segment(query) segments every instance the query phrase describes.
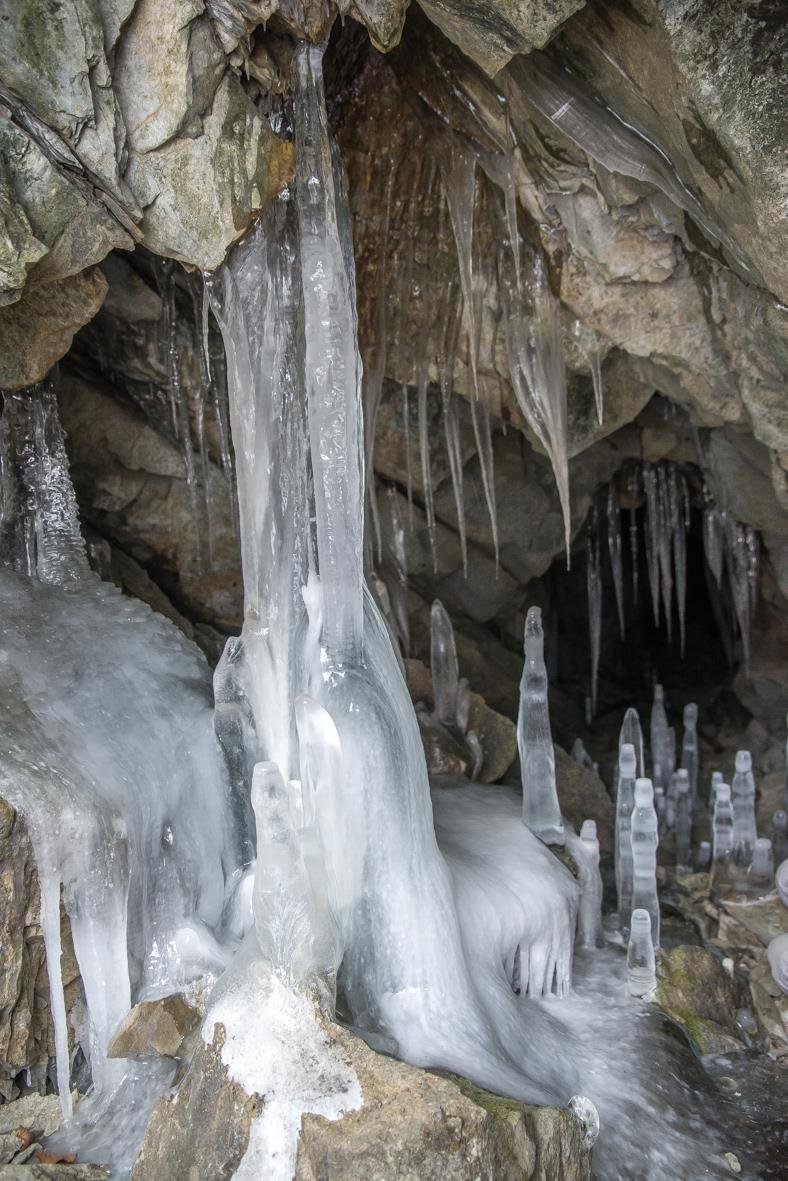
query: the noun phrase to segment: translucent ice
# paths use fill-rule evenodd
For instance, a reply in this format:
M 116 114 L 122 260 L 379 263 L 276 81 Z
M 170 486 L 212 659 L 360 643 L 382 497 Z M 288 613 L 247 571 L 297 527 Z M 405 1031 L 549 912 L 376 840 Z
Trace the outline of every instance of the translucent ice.
M 646 526 L 645 530 L 648 578 L 655 626 L 659 625 L 659 553 L 660 521 L 656 471 L 650 463 L 643 463 L 643 484 L 646 496 Z
M 538 836 L 548 844 L 563 844 L 565 838 L 555 780 L 555 759 L 551 732 L 547 694 L 547 672 L 543 654 L 544 642 L 540 607 L 533 606 L 528 610 L 524 632 L 525 661 L 520 686 L 520 699 L 518 719 L 518 744 L 520 756 L 523 793 L 523 821 Z
M 676 832 L 676 861 L 677 871 L 681 873 L 691 872 L 691 847 L 692 817 L 689 776 L 686 770 L 682 768 L 676 772 L 676 785 L 677 789 L 675 826 Z
M 652 992 L 656 986 L 656 971 L 655 954 L 651 928 L 651 916 L 647 909 L 638 908 L 632 912 L 627 957 L 627 972 L 628 988 L 631 995 L 642 997 Z
M 634 807 L 634 790 L 638 771 L 635 750 L 631 743 L 624 743 L 620 749 L 619 758 L 619 775 L 616 805 L 615 854 L 615 867 L 618 913 L 622 929 L 627 929 L 632 906 L 633 870 L 631 831 L 632 812 Z
M 653 782 L 665 788 L 669 785 L 669 773 L 668 768 L 670 759 L 667 717 L 665 708 L 663 687 L 659 684 L 655 684 L 653 701 L 650 718 L 650 732 L 652 775 Z
M 731 786 L 731 797 L 734 819 L 734 861 L 740 869 L 745 870 L 751 859 L 757 836 L 755 809 L 755 785 L 752 769 L 752 760 L 749 751 L 738 751 L 735 760 L 735 771 Z
M 703 535 L 704 549 L 706 560 L 719 588 L 721 585 L 724 553 L 723 522 L 719 510 L 712 500 L 708 500 L 704 509 L 703 524 Z
M 623 559 L 620 509 L 613 484 L 608 487 L 606 506 L 608 547 L 611 565 L 617 608 L 620 634 L 623 639 L 625 633 L 623 576 Z
M 645 773 L 644 744 L 642 730 L 637 710 L 633 707 L 629 707 L 625 713 L 619 736 L 619 753 L 624 743 L 632 744 L 636 758 L 637 768 L 636 776 L 643 777 Z
M 436 716 L 442 724 L 452 727 L 457 727 L 458 684 L 459 680 L 457 655 L 453 627 L 448 613 L 440 600 L 434 600 L 431 609 L 431 668 Z
M 716 788 L 713 817 L 712 870 L 712 884 L 718 889 L 730 885 L 732 880 L 732 867 L 734 848 L 734 814 L 731 798 L 731 790 L 729 785 L 722 782 Z
M 599 866 L 600 851 L 596 830 L 596 823 L 592 820 L 585 820 L 578 839 L 567 831 L 567 846 L 578 867 L 578 877 L 581 893 L 578 915 L 577 940 L 579 946 L 586 948 L 600 947 L 604 945 L 601 910 L 603 887 Z
M 653 790 L 651 780 L 639 777 L 635 784 L 635 792 L 631 823 L 631 831 L 633 866 L 633 892 L 632 901 L 633 909 L 647 909 L 651 918 L 651 929 L 654 946 L 659 947 L 660 917 L 656 880 L 656 861 L 658 841 L 658 829 L 656 813 L 653 804 Z
M 752 859 L 747 876 L 747 884 L 748 892 L 755 894 L 762 894 L 768 892 L 772 887 L 774 878 L 775 860 L 771 839 L 765 838 L 758 838 L 755 842 Z
M 774 981 L 787 996 L 788 994 L 788 933 L 783 933 L 772 939 L 767 948 L 767 957 Z
M 772 831 L 771 838 L 775 861 L 779 866 L 788 856 L 788 814 L 781 808 L 772 815 Z
M 686 769 L 689 778 L 690 792 L 690 799 L 692 810 L 696 807 L 698 796 L 699 755 L 698 746 L 698 735 L 697 731 L 698 709 L 696 703 L 690 703 L 684 707 L 683 716 L 684 727 L 683 731 L 681 757 L 681 766 Z

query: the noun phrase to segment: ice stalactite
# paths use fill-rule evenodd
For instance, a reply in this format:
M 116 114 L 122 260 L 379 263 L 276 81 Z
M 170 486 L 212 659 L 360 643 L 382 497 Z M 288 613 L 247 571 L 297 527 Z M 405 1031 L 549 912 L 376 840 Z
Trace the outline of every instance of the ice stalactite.
M 498 535 L 495 496 L 494 463 L 490 429 L 489 413 L 482 397 L 479 380 L 479 342 L 481 330 L 481 302 L 478 276 L 474 267 L 474 218 L 477 191 L 476 174 L 477 166 L 474 154 L 453 138 L 441 146 L 439 162 L 456 244 L 461 286 L 468 331 L 468 346 L 473 389 L 471 400 L 471 410 L 484 491 L 490 520 L 496 564 L 498 560 Z
M 726 513 L 724 519 L 724 542 L 725 564 L 728 574 L 736 617 L 741 638 L 746 672 L 749 677 L 750 659 L 750 600 L 751 596 L 749 572 L 750 567 L 746 527 Z
M 703 541 L 706 560 L 718 587 L 721 587 L 723 570 L 724 550 L 724 524 L 719 510 L 711 497 L 708 487 L 704 484 L 704 493 L 705 505 L 703 515 Z
M 53 385 L 47 381 L 20 392 L 6 394 L 0 432 L 0 561 L 17 571 L 53 584 L 64 584 L 85 578 L 90 571 L 79 526 L 77 505 L 70 479 Z
M 659 503 L 656 471 L 650 463 L 644 463 L 642 475 L 646 501 L 646 527 L 645 531 L 648 578 L 655 626 L 659 626 L 660 611 L 659 609 L 660 565 L 659 542 L 660 532 Z
M 387 489 L 387 499 L 390 517 L 390 543 L 386 557 L 387 563 L 392 569 L 394 577 L 387 582 L 395 628 L 405 658 L 410 654 L 410 623 L 408 597 L 409 579 L 405 527 L 400 509 L 400 498 L 397 488 L 390 484 Z
M 586 547 L 586 573 L 591 673 L 591 704 L 592 714 L 596 713 L 598 673 L 601 641 L 602 587 L 600 562 L 597 513 L 594 506 L 587 526 Z
M 657 484 L 657 548 L 662 605 L 666 623 L 668 642 L 672 639 L 673 558 L 672 545 L 672 521 L 670 509 L 668 471 L 664 465 L 659 465 L 656 470 Z
M 457 518 L 458 531 L 464 573 L 467 578 L 468 560 L 463 481 L 463 458 L 457 401 L 453 391 L 453 375 L 458 336 L 461 323 L 461 300 L 455 284 L 451 284 L 447 295 L 445 319 L 441 329 L 441 338 L 437 361 L 445 438 Z
M 680 633 L 680 652 L 684 655 L 686 636 L 686 600 L 687 566 L 686 514 L 684 507 L 686 499 L 686 483 L 672 463 L 668 470 L 668 498 L 674 574 Z
M 611 483 L 608 489 L 606 504 L 607 536 L 609 554 L 613 578 L 619 624 L 619 629 L 622 640 L 625 635 L 622 540 L 620 508 L 614 487 Z
M 602 381 L 601 352 L 598 338 L 594 333 L 594 343 L 589 354 L 589 360 L 591 371 L 597 417 L 599 425 L 603 425 L 604 417 L 604 394 Z
M 563 845 L 565 838 L 555 780 L 555 760 L 550 723 L 547 695 L 547 672 L 543 654 L 544 644 L 540 608 L 531 606 L 527 614 L 524 632 L 525 661 L 520 687 L 520 699 L 518 719 L 518 744 L 520 756 L 523 791 L 523 822 L 546 843 Z
M 625 713 L 619 736 L 619 758 L 623 743 L 632 743 L 637 763 L 637 777 L 644 777 L 645 771 L 644 744 L 643 735 L 639 716 L 635 707 L 629 707 Z
M 436 716 L 442 724 L 452 727 L 458 727 L 458 706 L 459 674 L 454 632 L 450 617 L 440 600 L 434 600 L 431 609 L 431 668 Z

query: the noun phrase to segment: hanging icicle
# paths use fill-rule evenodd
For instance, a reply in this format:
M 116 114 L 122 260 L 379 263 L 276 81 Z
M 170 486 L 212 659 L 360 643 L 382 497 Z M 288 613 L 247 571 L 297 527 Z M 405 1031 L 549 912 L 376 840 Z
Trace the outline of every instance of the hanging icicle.
M 589 516 L 586 540 L 586 568 L 591 672 L 591 709 L 592 715 L 596 713 L 598 672 L 601 640 L 602 592 L 597 511 L 594 505 Z
M 620 634 L 623 640 L 625 633 L 622 540 L 620 510 L 614 486 L 611 482 L 608 488 L 606 504 L 608 547 L 611 565 L 616 600 Z

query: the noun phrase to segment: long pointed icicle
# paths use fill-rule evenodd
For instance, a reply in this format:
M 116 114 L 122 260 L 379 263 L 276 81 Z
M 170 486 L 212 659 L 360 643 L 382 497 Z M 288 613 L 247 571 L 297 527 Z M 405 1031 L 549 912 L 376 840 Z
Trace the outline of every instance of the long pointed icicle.
M 431 669 L 436 717 L 442 724 L 454 727 L 458 725 L 458 699 L 459 681 L 458 664 L 453 626 L 447 611 L 440 600 L 436 599 L 431 606 Z
M 662 602 L 667 626 L 668 642 L 672 640 L 672 606 L 673 584 L 672 559 L 672 536 L 667 471 L 664 465 L 660 465 L 657 470 L 658 515 L 657 520 L 657 544 Z
M 655 626 L 659 627 L 659 554 L 658 550 L 659 528 L 659 515 L 657 481 L 655 469 L 649 462 L 643 464 L 643 484 L 646 496 L 646 546 L 648 578 Z
M 606 506 L 608 546 L 616 600 L 620 634 L 623 640 L 625 633 L 622 540 L 620 510 L 614 486 L 612 482 L 608 489 Z
M 453 139 L 449 146 L 452 151 L 445 150 L 440 153 L 439 159 L 457 250 L 461 284 L 468 326 L 469 353 L 473 387 L 471 407 L 485 497 L 490 518 L 496 565 L 499 551 L 492 450 L 490 436 L 489 416 L 483 402 L 478 379 L 478 350 L 480 326 L 473 272 L 473 226 L 476 197 L 476 161 L 474 155 Z
M 467 540 L 463 483 L 463 460 L 456 398 L 453 392 L 453 374 L 457 340 L 460 323 L 460 302 L 457 296 L 456 285 L 452 285 L 447 297 L 445 322 L 442 328 L 442 338 L 438 358 L 438 367 L 445 438 L 456 510 L 463 569 L 466 579 L 468 571 Z
M 387 350 L 387 258 L 392 192 L 395 170 L 393 160 L 389 166 L 384 207 L 383 227 L 376 279 L 377 301 L 375 320 L 375 336 L 370 364 L 367 368 L 364 394 L 365 462 L 367 490 L 378 559 L 382 558 L 382 547 L 378 501 L 374 470 L 374 454 L 376 426 L 386 368 Z
M 320 50 L 311 47 L 298 50 L 297 63 L 301 95 L 318 95 L 319 101 L 301 101 L 296 104 L 296 137 L 301 146 L 296 187 L 301 266 L 304 277 L 304 303 L 309 421 L 317 522 L 317 543 L 323 598 L 323 643 L 335 659 L 355 659 L 360 655 L 363 619 L 362 515 L 357 509 L 363 494 L 363 452 L 357 398 L 345 392 L 359 383 L 361 377 L 356 346 L 356 318 L 349 265 L 340 244 L 334 168 L 327 135 Z
M 591 671 L 591 704 L 592 716 L 596 711 L 598 672 L 601 641 L 601 622 L 602 592 L 598 532 L 598 519 L 595 507 L 588 522 L 586 551 L 587 565 L 586 569 Z
M 687 577 L 686 526 L 680 477 L 674 464 L 670 466 L 668 485 L 672 540 L 674 575 L 679 620 L 681 656 L 684 655 L 686 636 L 686 591 Z

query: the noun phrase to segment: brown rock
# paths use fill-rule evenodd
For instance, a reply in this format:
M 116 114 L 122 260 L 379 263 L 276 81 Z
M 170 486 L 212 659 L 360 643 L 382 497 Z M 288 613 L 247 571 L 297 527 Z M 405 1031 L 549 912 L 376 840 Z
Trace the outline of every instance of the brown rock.
M 200 1023 L 200 1014 L 178 993 L 161 999 L 135 1004 L 110 1041 L 107 1052 L 109 1058 L 122 1058 L 145 1059 L 164 1056 L 178 1057 L 188 1037 Z
M 613 852 L 615 824 L 615 811 L 613 803 L 603 782 L 596 773 L 578 763 L 559 747 L 555 746 L 556 781 L 562 815 L 578 830 L 585 819 L 595 819 L 601 851 Z
M 10 390 L 24 388 L 43 379 L 52 367 L 69 349 L 76 331 L 97 313 L 107 289 L 106 281 L 99 267 L 92 267 L 72 277 L 27 288 L 18 301 L 0 309 L 0 387 Z

